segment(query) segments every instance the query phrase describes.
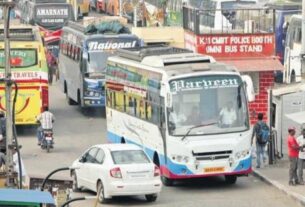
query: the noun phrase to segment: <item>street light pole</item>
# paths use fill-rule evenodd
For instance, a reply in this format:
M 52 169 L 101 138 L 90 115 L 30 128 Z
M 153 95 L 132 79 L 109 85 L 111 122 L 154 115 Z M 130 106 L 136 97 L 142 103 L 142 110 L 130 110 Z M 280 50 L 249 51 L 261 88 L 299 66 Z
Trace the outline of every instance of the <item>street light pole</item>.
M 5 51 L 4 49 L 5 61 L 5 91 L 6 105 L 5 103 L 6 111 L 6 154 L 7 152 L 6 159 L 6 174 L 7 178 L 6 183 L 7 187 L 16 187 L 16 183 L 13 181 L 15 180 L 13 160 L 12 147 L 13 141 L 12 108 L 11 92 L 12 92 L 11 74 L 10 59 L 10 43 L 9 36 L 10 14 L 10 10 L 14 5 L 15 3 L 11 0 L 6 1 L 0 2 L 0 6 L 3 8 L 4 30 L 4 43 Z

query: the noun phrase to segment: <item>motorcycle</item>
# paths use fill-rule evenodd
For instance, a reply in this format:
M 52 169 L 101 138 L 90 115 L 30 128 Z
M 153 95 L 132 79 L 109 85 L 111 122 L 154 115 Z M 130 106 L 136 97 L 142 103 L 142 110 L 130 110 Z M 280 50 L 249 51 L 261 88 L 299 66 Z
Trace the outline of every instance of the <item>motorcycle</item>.
M 53 131 L 52 129 L 44 129 L 42 132 L 42 136 L 41 147 L 42 149 L 46 149 L 49 154 L 51 148 L 54 148 L 54 144 Z

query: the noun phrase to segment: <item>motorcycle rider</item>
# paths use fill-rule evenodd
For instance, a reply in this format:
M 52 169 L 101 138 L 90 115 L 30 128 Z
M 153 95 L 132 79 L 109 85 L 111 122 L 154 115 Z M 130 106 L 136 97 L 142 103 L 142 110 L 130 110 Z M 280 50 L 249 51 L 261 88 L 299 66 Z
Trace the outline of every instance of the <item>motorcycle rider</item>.
M 43 138 L 43 131 L 46 130 L 53 130 L 53 123 L 55 120 L 55 116 L 50 112 L 49 111 L 48 107 L 45 107 L 43 112 L 41 114 L 37 116 L 37 120 L 40 124 L 40 125 L 37 130 L 38 145 L 41 145 L 41 142 Z

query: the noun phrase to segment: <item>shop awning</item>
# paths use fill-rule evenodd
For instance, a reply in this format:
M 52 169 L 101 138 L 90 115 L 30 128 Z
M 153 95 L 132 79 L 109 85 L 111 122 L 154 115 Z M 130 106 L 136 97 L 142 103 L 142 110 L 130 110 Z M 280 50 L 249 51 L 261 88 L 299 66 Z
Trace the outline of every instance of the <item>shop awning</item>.
M 284 70 L 284 68 L 280 61 L 276 58 L 271 57 L 269 58 L 265 58 L 237 59 L 230 59 L 232 60 L 226 59 L 218 60 L 216 61 L 231 65 L 236 67 L 238 71 L 243 72 L 251 72 L 270 71 L 280 71 Z

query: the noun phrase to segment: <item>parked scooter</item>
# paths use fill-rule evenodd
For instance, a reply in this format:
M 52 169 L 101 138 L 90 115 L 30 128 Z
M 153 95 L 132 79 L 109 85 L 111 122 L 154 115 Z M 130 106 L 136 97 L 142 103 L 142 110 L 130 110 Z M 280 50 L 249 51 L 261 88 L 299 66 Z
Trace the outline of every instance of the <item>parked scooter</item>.
M 49 154 L 51 148 L 54 148 L 54 144 L 53 131 L 52 129 L 46 129 L 42 131 L 42 136 L 41 147 L 42 149 L 46 149 Z

